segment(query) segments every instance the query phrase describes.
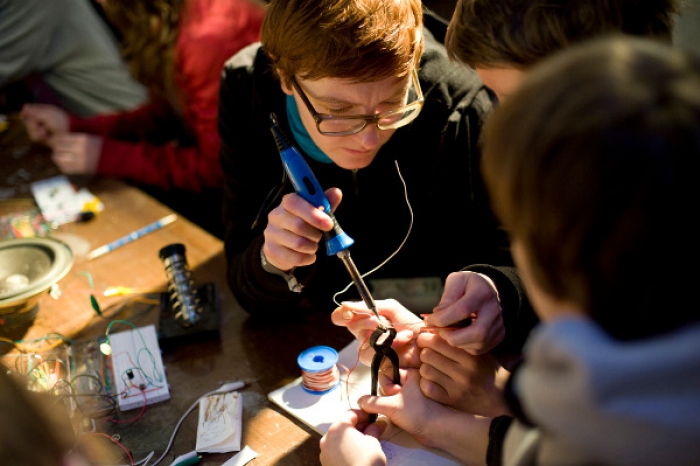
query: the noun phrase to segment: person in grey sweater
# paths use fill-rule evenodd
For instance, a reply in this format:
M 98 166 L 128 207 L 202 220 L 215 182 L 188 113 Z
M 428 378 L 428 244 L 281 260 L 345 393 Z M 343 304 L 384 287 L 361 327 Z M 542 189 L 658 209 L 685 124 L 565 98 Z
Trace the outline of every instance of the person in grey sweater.
M 426 446 L 444 449 L 467 464 L 510 465 L 700 465 L 700 314 L 688 295 L 700 278 L 696 264 L 700 258 L 695 229 L 688 228 L 688 218 L 700 201 L 696 178 L 700 168 L 700 56 L 648 39 L 614 36 L 589 41 L 553 55 L 531 70 L 516 91 L 496 109 L 484 128 L 483 176 L 497 215 L 511 235 L 513 256 L 531 302 L 541 320 L 526 342 L 523 361 L 511 372 L 502 394 L 509 415 L 478 415 L 453 410 L 421 394 L 423 368 L 404 370 L 401 386 L 383 383 L 385 396 L 359 398 L 360 407 L 333 425 L 321 442 L 322 464 L 384 465 L 377 438 L 384 427 L 379 422 L 367 427 L 368 413 L 382 413 Z M 482 394 L 484 404 L 499 393 L 488 378 L 472 392 Z M 489 362 L 474 358 L 475 367 Z
M 19 83 L 28 88 L 33 102 L 55 104 L 75 115 L 85 117 L 121 110 L 133 109 L 147 100 L 146 88 L 134 80 L 120 54 L 118 42 L 106 24 L 87 0 L 0 0 L 0 89 Z

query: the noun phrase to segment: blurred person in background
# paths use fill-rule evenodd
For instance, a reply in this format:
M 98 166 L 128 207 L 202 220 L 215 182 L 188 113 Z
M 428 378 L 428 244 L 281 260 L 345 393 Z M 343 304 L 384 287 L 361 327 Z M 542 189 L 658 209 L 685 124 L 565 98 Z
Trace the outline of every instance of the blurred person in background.
M 0 112 L 19 111 L 23 102 L 51 103 L 77 116 L 88 117 L 101 113 L 132 109 L 144 103 L 147 97 L 146 89 L 130 75 L 128 67 L 120 55 L 119 44 L 113 33 L 88 0 L 53 0 L 49 2 L 41 0 L 0 0 L 0 97 Z
M 105 15 L 121 33 L 124 59 L 130 64 L 133 75 L 149 89 L 149 102 L 135 110 L 100 115 L 93 118 L 80 118 L 53 106 L 41 105 L 26 105 L 21 113 L 31 137 L 52 147 L 55 162 L 65 174 L 110 176 L 131 181 L 174 209 L 215 234 L 219 235 L 222 176 L 219 160 L 219 136 L 217 130 L 217 106 L 219 84 L 224 62 L 242 47 L 257 40 L 265 11 L 264 5 L 248 0 L 101 0 Z

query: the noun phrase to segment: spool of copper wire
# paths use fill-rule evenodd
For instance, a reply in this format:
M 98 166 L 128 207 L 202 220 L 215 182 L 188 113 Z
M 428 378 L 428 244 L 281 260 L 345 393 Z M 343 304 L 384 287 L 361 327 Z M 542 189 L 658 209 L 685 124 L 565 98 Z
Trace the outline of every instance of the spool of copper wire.
M 309 393 L 319 395 L 330 392 L 338 386 L 340 381 L 340 375 L 337 366 L 338 358 L 338 354 L 336 350 L 327 346 L 316 346 L 303 351 L 298 357 L 297 362 L 302 371 L 302 388 Z

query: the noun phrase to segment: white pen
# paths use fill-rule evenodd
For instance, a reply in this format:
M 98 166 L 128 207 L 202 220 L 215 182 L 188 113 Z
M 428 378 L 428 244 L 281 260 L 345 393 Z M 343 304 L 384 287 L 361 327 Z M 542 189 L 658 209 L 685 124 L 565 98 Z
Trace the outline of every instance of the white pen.
M 201 457 L 196 451 L 192 451 L 186 454 L 178 456 L 171 464 L 171 466 L 185 466 L 197 464 L 201 461 Z
M 99 257 L 122 246 L 142 237 L 147 234 L 157 230 L 175 221 L 178 216 L 175 214 L 170 214 L 148 225 L 106 245 L 101 246 L 87 254 L 86 258 L 89 260 Z
M 215 394 L 227 393 L 233 391 L 235 391 L 245 387 L 248 383 L 245 381 L 237 381 L 233 382 L 229 382 L 225 383 L 220 387 L 212 393 Z

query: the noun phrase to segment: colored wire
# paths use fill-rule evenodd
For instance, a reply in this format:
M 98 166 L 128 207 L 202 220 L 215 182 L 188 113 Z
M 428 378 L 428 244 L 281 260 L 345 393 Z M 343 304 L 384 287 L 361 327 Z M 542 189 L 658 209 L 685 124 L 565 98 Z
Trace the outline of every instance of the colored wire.
M 104 437 L 108 439 L 114 443 L 118 446 L 124 451 L 126 455 L 129 460 L 131 466 L 135 466 L 133 458 L 131 454 L 125 446 L 115 439 L 109 435 L 104 433 L 96 432 L 89 432 L 84 435 L 91 435 Z
M 94 295 L 94 282 L 92 277 L 90 273 L 86 271 L 77 271 L 60 288 L 57 283 L 52 286 L 49 293 L 52 298 L 57 299 L 63 294 L 65 288 L 79 275 L 85 276 L 91 289 L 89 297 L 91 307 L 99 316 L 103 315 L 98 302 Z
M 101 317 L 105 317 L 100 305 L 94 293 L 95 290 L 94 281 L 91 274 L 86 271 L 78 271 L 60 287 L 57 283 L 52 286 L 49 294 L 55 299 L 57 299 L 64 294 L 66 288 L 78 275 L 82 275 L 86 277 L 90 288 L 89 297 L 90 306 L 97 315 Z M 142 290 L 124 286 L 109 286 L 102 292 L 103 296 L 107 297 L 131 295 L 144 294 L 152 291 Z M 123 305 L 117 312 L 121 311 L 126 305 L 135 301 L 151 304 L 158 304 L 160 300 L 133 297 L 126 301 Z
M 225 384 L 217 389 L 204 394 L 197 399 L 188 409 L 183 415 L 178 422 L 175 427 L 168 444 L 165 450 L 162 454 L 151 466 L 155 466 L 161 462 L 172 446 L 175 436 L 185 418 L 190 414 L 203 398 L 216 394 L 226 393 L 233 390 L 227 389 L 227 386 L 235 386 L 235 384 Z
M 358 343 L 358 350 L 357 357 L 353 366 L 348 371 L 346 368 L 347 375 L 345 383 L 346 387 L 346 397 L 350 406 L 350 377 L 352 373 L 357 367 L 360 361 L 360 353 L 362 348 L 366 345 L 370 338 L 371 334 L 372 333 L 368 333 L 367 337 L 364 342 L 360 346 Z
M 309 371 L 301 370 L 302 376 L 302 385 L 309 390 L 313 392 L 324 392 L 336 386 L 340 379 L 339 369 L 335 364 L 325 371 Z
M 75 401 L 76 408 L 84 417 L 91 418 L 95 418 L 105 416 L 116 411 L 117 403 L 112 396 L 104 394 L 72 394 L 68 395 L 58 395 L 62 398 L 69 398 Z M 81 400 L 92 400 L 92 405 L 97 404 L 94 402 L 101 402 L 98 408 L 91 406 L 90 409 L 86 409 L 86 402 Z
M 4 337 L 0 337 L 0 343 L 4 343 L 9 344 L 16 348 L 21 352 L 24 353 L 23 349 L 14 341 L 10 339 Z
M 148 402 L 146 394 L 144 390 L 141 390 L 141 394 L 143 395 L 144 401 L 140 411 L 137 415 L 129 419 L 124 420 L 120 420 L 112 418 L 107 418 L 103 420 L 100 424 L 100 429 L 103 424 L 109 421 L 115 424 L 120 424 L 131 423 L 135 422 L 140 419 L 143 415 L 146 409 Z
M 26 340 L 11 340 L 0 336 L 0 343 L 5 343 L 14 345 L 20 352 L 25 354 L 28 352 L 45 352 L 60 346 L 63 342 L 74 343 L 74 341 L 61 335 L 61 334 L 54 332 L 39 338 Z M 29 343 L 44 342 L 51 339 L 59 340 L 55 343 L 39 347 L 35 346 L 30 346 Z
M 118 323 L 127 324 L 134 328 L 139 336 L 143 345 L 139 350 L 136 356 L 140 364 L 136 364 L 131 358 L 131 354 L 126 354 L 133 367 L 130 369 L 136 369 L 145 379 L 147 383 L 153 386 L 156 386 L 156 382 L 161 382 L 163 379 L 163 374 L 158 370 L 155 358 L 153 354 L 149 349 L 138 327 L 126 320 L 114 320 L 109 323 L 105 333 L 107 340 L 109 337 L 109 332 L 114 324 Z M 152 364 L 152 378 L 143 369 L 140 363 L 141 355 L 144 351 Z M 116 353 L 113 357 L 117 357 Z

